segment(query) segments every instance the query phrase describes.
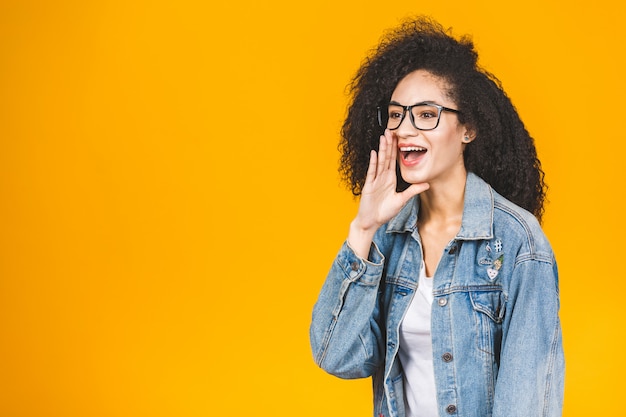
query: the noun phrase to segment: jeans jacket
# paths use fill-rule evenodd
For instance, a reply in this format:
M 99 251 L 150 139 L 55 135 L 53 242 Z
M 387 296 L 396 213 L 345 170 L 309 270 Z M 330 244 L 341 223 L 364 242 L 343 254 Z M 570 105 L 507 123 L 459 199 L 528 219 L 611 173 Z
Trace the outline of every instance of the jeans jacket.
M 476 417 L 561 417 L 564 380 L 564 361 L 560 322 L 557 266 L 550 245 L 534 217 L 498 194 L 478 176 L 468 172 L 461 229 L 445 249 L 434 275 L 431 329 L 435 378 L 439 416 Z M 341 378 L 372 377 L 374 394 L 374 417 L 405 417 L 403 371 L 398 357 L 400 324 L 417 288 L 422 256 L 420 239 L 416 225 L 419 207 L 419 196 L 413 199 L 391 220 L 377 231 L 367 260 L 358 257 L 346 242 L 338 253 L 315 305 L 310 330 L 311 345 L 316 363 L 326 371 Z

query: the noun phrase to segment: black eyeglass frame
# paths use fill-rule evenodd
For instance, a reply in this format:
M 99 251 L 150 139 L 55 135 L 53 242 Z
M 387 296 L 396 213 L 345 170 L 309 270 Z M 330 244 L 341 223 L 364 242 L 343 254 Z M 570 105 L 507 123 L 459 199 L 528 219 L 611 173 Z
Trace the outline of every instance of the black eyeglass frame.
M 382 114 L 382 110 L 381 106 L 377 106 L 377 113 L 378 123 L 380 127 L 384 128 L 388 128 L 390 130 L 395 130 L 399 128 L 404 120 L 408 111 L 410 116 L 410 120 L 413 126 L 417 129 L 423 131 L 428 131 L 433 130 L 437 128 L 439 124 L 441 115 L 443 111 L 446 111 L 458 114 L 462 113 L 458 110 L 450 108 L 440 105 L 429 102 L 421 102 L 412 105 L 404 106 L 400 104 L 396 103 L 390 103 L 389 105 L 397 106 L 403 108 L 403 113 L 400 121 L 397 127 L 393 128 L 389 128 L 383 124 Z M 437 121 L 434 127 L 425 129 L 417 127 L 414 114 L 412 113 L 412 109 L 418 106 L 429 106 L 437 108 L 439 110 L 438 112 Z

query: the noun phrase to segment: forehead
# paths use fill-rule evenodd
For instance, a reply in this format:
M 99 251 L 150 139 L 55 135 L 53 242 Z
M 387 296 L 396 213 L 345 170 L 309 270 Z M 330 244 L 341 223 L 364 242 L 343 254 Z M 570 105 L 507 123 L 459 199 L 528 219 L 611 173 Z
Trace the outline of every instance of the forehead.
M 397 85 L 390 100 L 406 105 L 422 102 L 432 101 L 438 104 L 446 105 L 450 105 L 454 104 L 450 96 L 450 88 L 447 82 L 440 77 L 436 76 L 425 70 L 417 70 L 405 76 Z

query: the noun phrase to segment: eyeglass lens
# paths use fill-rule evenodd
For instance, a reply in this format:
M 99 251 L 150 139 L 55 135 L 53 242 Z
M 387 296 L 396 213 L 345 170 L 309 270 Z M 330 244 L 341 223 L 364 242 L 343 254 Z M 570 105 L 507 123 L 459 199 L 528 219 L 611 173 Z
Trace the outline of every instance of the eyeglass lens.
M 410 110 L 412 114 L 412 121 L 416 128 L 424 130 L 434 129 L 437 126 L 440 114 L 440 110 L 438 107 L 429 105 L 418 105 L 410 107 Z M 392 130 L 398 128 L 402 122 L 405 116 L 405 108 L 401 106 L 392 104 L 387 106 L 387 122 L 386 124 L 387 128 Z

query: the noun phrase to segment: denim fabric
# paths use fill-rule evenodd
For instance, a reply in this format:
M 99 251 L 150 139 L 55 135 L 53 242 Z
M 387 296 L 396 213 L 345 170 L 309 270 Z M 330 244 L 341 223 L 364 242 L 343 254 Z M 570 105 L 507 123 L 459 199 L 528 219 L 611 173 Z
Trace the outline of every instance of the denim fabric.
M 559 316 L 559 298 L 557 266 L 550 245 L 534 217 L 496 193 L 491 187 L 476 175 L 468 173 L 462 224 L 457 236 L 446 246 L 434 276 L 432 314 L 433 355 L 439 415 L 465 417 L 553 417 L 561 415 L 564 379 L 564 361 Z M 333 264 L 313 310 L 313 318 L 310 330 L 311 344 L 316 363 L 326 371 L 341 378 L 372 377 L 374 393 L 374 416 L 405 417 L 402 368 L 398 356 L 399 327 L 417 287 L 422 251 L 416 223 L 420 204 L 417 197 L 407 204 L 398 215 L 377 231 L 368 260 L 359 258 L 345 242 Z

